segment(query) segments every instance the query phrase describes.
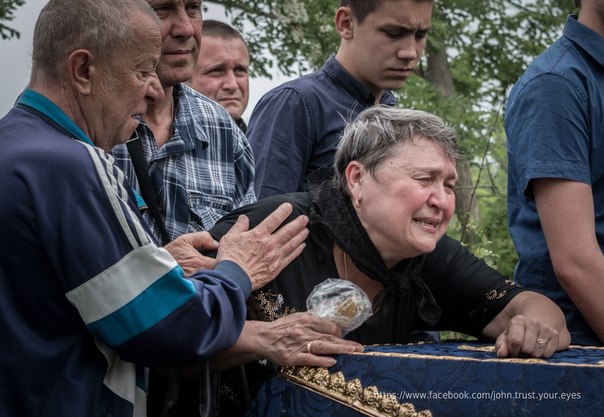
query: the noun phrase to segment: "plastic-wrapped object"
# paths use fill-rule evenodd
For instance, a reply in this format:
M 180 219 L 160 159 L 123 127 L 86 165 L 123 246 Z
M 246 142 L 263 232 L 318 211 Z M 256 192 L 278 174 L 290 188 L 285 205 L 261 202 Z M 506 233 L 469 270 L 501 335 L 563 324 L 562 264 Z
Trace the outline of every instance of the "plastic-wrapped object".
M 349 332 L 357 328 L 369 318 L 372 314 L 372 304 L 364 291 L 358 286 L 352 282 L 340 279 L 330 278 L 317 285 L 316 285 L 306 301 L 307 310 L 312 313 L 320 317 L 328 319 L 336 323 L 340 328 L 343 336 Z

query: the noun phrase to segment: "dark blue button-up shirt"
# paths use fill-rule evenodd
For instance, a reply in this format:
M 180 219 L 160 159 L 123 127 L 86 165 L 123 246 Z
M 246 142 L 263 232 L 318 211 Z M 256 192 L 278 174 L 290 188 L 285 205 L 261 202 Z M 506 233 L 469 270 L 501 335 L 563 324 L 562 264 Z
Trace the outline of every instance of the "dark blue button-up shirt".
M 574 344 L 601 344 L 568 296 L 559 285 L 555 275 L 529 182 L 539 178 L 557 178 L 589 184 L 592 188 L 594 204 L 596 233 L 600 248 L 604 249 L 604 38 L 579 22 L 572 15 L 567 21 L 562 37 L 532 63 L 510 93 L 505 123 L 508 141 L 508 214 L 510 231 L 519 254 L 515 278 L 526 287 L 544 293 L 560 306 L 565 314 Z
M 261 198 L 272 195 L 298 191 L 305 191 L 307 175 L 318 168 L 333 163 L 335 152 L 342 132 L 347 122 L 354 120 L 361 111 L 375 104 L 375 98 L 365 86 L 346 71 L 334 57 L 330 57 L 322 68 L 312 73 L 280 85 L 263 96 L 252 113 L 247 134 L 253 151 L 256 164 L 255 179 L 257 197 Z M 397 101 L 391 91 L 384 91 L 380 103 L 393 106 Z

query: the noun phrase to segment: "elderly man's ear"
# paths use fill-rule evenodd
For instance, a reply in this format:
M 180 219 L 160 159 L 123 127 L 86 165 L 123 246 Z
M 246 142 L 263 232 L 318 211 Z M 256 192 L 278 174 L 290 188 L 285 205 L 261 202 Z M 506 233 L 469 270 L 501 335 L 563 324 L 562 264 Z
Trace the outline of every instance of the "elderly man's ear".
M 83 49 L 78 49 L 71 53 L 68 60 L 68 75 L 71 83 L 76 91 L 83 95 L 87 95 L 91 94 L 92 86 L 92 81 L 96 73 L 95 57 L 90 51 Z

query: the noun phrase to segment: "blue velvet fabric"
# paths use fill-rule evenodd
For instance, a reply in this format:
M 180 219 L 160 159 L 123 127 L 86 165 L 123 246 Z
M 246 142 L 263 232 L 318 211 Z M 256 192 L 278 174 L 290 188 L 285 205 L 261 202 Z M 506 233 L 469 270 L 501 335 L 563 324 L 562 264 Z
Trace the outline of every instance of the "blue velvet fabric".
M 546 360 L 524 359 L 499 359 L 493 352 L 485 351 L 491 345 L 463 342 L 450 342 L 440 344 L 368 346 L 362 354 L 338 356 L 338 364 L 328 370 L 331 375 L 341 371 L 346 381 L 359 379 L 363 388 L 374 385 L 380 394 L 393 393 L 400 403 L 412 403 L 416 411 L 429 410 L 432 416 L 598 416 L 604 414 L 604 348 L 573 347 Z M 246 417 L 274 416 L 305 417 L 338 416 L 349 417 L 366 415 L 353 405 L 347 405 L 330 397 L 328 387 L 318 389 L 310 384 L 292 381 L 283 373 L 264 384 Z

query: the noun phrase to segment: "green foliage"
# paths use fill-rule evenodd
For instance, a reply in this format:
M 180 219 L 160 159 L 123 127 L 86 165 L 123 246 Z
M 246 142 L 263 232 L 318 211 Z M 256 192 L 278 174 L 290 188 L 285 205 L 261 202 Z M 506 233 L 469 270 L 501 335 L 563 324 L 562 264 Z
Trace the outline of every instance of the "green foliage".
M 441 342 L 452 341 L 474 341 L 478 340 L 475 337 L 467 335 L 463 333 L 448 331 L 441 331 L 440 334 L 440 338 Z
M 468 245 L 473 252 L 486 257 L 487 262 L 511 278 L 516 260 L 516 253 L 507 230 L 506 199 L 506 141 L 503 125 L 504 104 L 510 87 L 519 77 L 530 62 L 560 35 L 567 15 L 573 12 L 573 0 L 436 0 L 427 48 L 415 74 L 398 93 L 399 105 L 429 111 L 450 122 L 457 128 L 461 148 L 470 167 L 473 186 L 459 192 L 471 197 L 474 207 L 471 218 L 464 214 L 453 222 L 450 233 L 459 239 L 470 233 L 473 239 Z M 222 4 L 235 25 L 244 32 L 253 53 L 253 75 L 268 75 L 268 69 L 275 64 L 286 75 L 300 74 L 321 66 L 328 56 L 337 50 L 339 39 L 333 26 L 335 11 L 340 3 L 336 0 L 226 0 L 216 2 Z M 434 75 L 428 67 L 429 57 L 446 53 L 448 72 Z M 453 83 L 454 91 L 444 96 L 437 81 L 438 76 Z
M 513 84 L 528 64 L 560 35 L 565 16 L 571 12 L 572 0 L 526 0 L 522 1 L 502 0 L 448 0 L 437 2 L 434 13 L 435 27 L 430 39 L 444 47 L 451 59 L 450 63 L 454 76 L 456 91 L 484 105 L 491 105 L 494 109 L 502 101 L 509 86 Z
M 399 93 L 399 100 L 404 106 L 426 110 L 437 114 L 454 125 L 458 131 L 460 146 L 470 164 L 474 187 L 471 191 L 472 200 L 477 207 L 468 223 L 465 219 L 456 219 L 451 229 L 451 235 L 459 239 L 470 231 L 474 240 L 468 245 L 471 250 L 505 275 L 512 277 L 517 255 L 507 229 L 506 193 L 507 189 L 507 162 L 505 133 L 503 127 L 503 111 L 507 92 L 531 61 L 560 35 L 566 15 L 571 12 L 572 4 L 571 0 L 527 0 L 520 2 L 505 0 L 450 0 L 436 2 L 428 47 L 418 70 L 419 75 L 427 73 L 427 58 L 431 53 L 445 51 L 455 87 L 454 95 L 445 97 L 425 79 L 413 77 Z
M 14 18 L 14 11 L 20 6 L 24 5 L 24 0 L 0 0 L 0 37 L 2 40 L 6 40 L 20 37 L 20 33 L 13 29 L 7 26 L 1 22 L 8 21 L 12 21 Z
M 333 27 L 334 16 L 339 3 L 333 0 L 226 0 L 209 2 L 223 5 L 233 25 L 244 33 L 249 46 L 252 59 L 251 70 L 252 75 L 270 76 L 269 69 L 274 65 L 285 75 L 303 74 L 322 65 L 326 57 L 336 52 L 339 42 L 339 38 Z

